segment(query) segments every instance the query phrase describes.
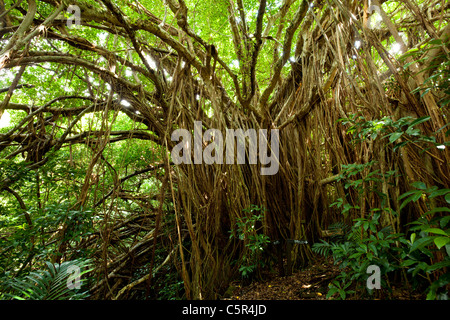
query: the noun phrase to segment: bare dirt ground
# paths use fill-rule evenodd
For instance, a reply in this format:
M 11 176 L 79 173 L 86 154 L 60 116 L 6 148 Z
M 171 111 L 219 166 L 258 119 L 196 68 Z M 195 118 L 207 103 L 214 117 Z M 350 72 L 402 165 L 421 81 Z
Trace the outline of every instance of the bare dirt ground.
M 244 282 L 233 282 L 230 287 L 228 299 L 235 300 L 327 300 L 326 296 L 328 291 L 328 284 L 334 280 L 342 271 L 339 266 L 335 265 L 329 260 L 324 260 L 301 270 L 294 271 L 292 275 L 280 277 L 276 272 L 267 273 L 263 274 L 263 280 L 253 282 L 249 284 L 244 284 Z M 412 293 L 405 288 L 400 288 L 392 287 L 392 293 L 383 288 L 372 296 L 349 296 L 349 299 L 368 299 L 409 300 L 417 300 L 424 299 L 423 295 L 416 293 Z M 331 296 L 329 299 L 336 298 Z

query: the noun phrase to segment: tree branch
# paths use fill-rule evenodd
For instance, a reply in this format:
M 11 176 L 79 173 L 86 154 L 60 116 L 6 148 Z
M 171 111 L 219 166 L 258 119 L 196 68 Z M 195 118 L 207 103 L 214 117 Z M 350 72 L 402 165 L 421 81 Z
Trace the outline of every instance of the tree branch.
M 295 14 L 293 19 L 287 29 L 283 46 L 283 51 L 282 55 L 278 60 L 274 68 L 274 73 L 267 88 L 264 91 L 260 99 L 259 106 L 259 110 L 264 113 L 264 117 L 267 117 L 267 110 L 265 110 L 270 96 L 279 80 L 280 80 L 281 71 L 283 67 L 288 60 L 290 56 L 291 47 L 294 34 L 297 29 L 304 18 L 306 14 L 309 7 L 308 2 L 309 1 L 303 0 L 301 4 Z

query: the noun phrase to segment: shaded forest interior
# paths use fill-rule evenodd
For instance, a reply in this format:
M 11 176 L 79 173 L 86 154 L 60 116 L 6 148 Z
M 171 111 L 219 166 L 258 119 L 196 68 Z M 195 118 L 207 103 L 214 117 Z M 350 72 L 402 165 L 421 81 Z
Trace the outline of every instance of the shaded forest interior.
M 209 1 L 173 0 L 0 0 L 0 299 L 214 299 L 227 297 L 235 280 L 247 285 L 272 273 L 289 274 L 325 259 L 340 272 L 326 281 L 326 298 L 389 298 L 393 286 L 419 291 L 425 299 L 446 299 L 450 281 L 450 172 L 449 168 L 450 40 L 450 2 L 441 0 L 364 1 L 350 0 L 231 0 Z M 223 150 L 214 143 L 222 141 L 237 151 L 240 142 L 245 148 L 245 159 L 231 155 L 234 164 L 194 160 L 196 150 L 218 157 Z M 251 134 L 230 141 L 224 137 L 228 129 L 269 133 L 258 137 L 259 148 L 264 138 L 270 150 L 253 161 Z M 203 138 L 198 145 L 172 137 L 177 128 L 196 135 L 198 121 Z M 368 288 L 366 282 L 374 265 L 380 274 L 381 289 Z M 183 149 L 183 156 L 192 162 L 177 163 L 172 152 L 179 142 L 192 148 Z M 263 174 L 270 153 L 278 171 L 273 174 Z

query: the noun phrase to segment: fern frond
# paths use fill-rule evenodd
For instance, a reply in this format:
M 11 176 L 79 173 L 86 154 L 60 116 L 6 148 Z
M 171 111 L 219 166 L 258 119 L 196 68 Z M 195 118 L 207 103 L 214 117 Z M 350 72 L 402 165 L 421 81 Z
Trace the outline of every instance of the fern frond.
M 90 261 L 79 259 L 78 260 L 66 261 L 60 264 L 53 264 L 46 261 L 47 269 L 36 272 L 32 272 L 22 279 L 14 279 L 10 285 L 16 293 L 12 295 L 13 299 L 42 300 L 80 300 L 88 297 L 88 292 L 68 286 L 73 276 L 69 269 L 75 265 L 80 272 L 76 275 L 79 279 L 81 286 L 84 281 L 82 275 L 92 270 L 93 269 L 89 269 Z
M 319 243 L 314 243 L 312 246 L 312 251 L 316 253 L 326 257 L 330 254 L 332 245 L 329 243 L 321 239 Z
M 335 243 L 339 243 L 345 241 L 345 235 L 348 234 L 348 233 L 351 228 L 350 226 L 343 222 L 335 222 L 329 226 L 329 230 L 334 234 L 330 238 L 331 242 Z

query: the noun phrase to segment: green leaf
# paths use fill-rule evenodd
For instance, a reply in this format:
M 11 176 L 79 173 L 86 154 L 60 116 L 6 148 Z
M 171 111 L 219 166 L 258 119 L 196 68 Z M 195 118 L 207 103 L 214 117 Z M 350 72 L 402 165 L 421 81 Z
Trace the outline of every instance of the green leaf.
M 400 57 L 399 56 L 399 61 L 402 61 L 406 59 L 407 57 L 415 55 L 419 53 L 419 49 L 418 48 L 414 48 L 408 51 Z
M 427 215 L 437 212 L 450 212 L 450 208 L 444 207 L 436 207 L 429 211 L 424 214 L 424 216 Z
M 450 220 L 450 215 L 446 216 L 441 218 L 439 223 L 440 223 L 441 228 L 445 228 L 449 222 Z
M 407 267 L 417 263 L 417 261 L 409 259 L 404 261 L 400 264 L 403 267 Z
M 415 241 L 411 247 L 410 252 L 412 252 L 418 249 L 420 249 L 426 246 L 432 242 L 434 242 L 433 241 L 435 237 L 423 237 L 425 238 L 421 238 Z
M 434 39 L 432 40 L 431 40 L 427 43 L 430 44 L 436 45 L 440 45 L 442 44 L 442 40 L 440 39 Z
M 422 231 L 427 232 L 428 232 L 441 235 L 448 236 L 446 232 L 444 230 L 437 228 L 429 228 Z
M 429 196 L 429 198 L 433 198 L 441 195 L 444 195 L 450 192 L 450 189 L 438 189 L 440 190 L 433 191 Z
M 445 198 L 446 202 L 450 204 L 450 193 L 447 193 L 445 196 Z
M 420 191 L 415 193 L 406 199 L 405 199 L 401 205 L 399 210 L 402 210 L 408 203 L 412 201 L 413 202 L 417 201 L 422 195 L 422 191 Z
M 422 92 L 420 96 L 421 98 L 427 94 L 428 92 L 432 90 L 432 87 L 428 87 L 430 88 L 427 88 Z
M 446 100 L 443 99 L 441 103 L 441 107 L 444 107 L 450 103 L 450 99 L 444 99 Z
M 369 227 L 369 222 L 367 221 L 366 220 L 363 224 L 363 228 L 366 232 Z
M 378 251 L 375 244 L 374 243 L 370 243 L 368 246 L 372 251 L 375 255 L 378 255 Z
M 391 134 L 389 138 L 390 143 L 394 142 L 395 141 L 400 138 L 403 134 L 403 132 L 395 132 Z
M 91 261 L 78 259 L 71 261 L 66 261 L 59 265 L 46 261 L 47 270 L 41 270 L 38 272 L 32 272 L 22 280 L 17 279 L 10 285 L 15 289 L 23 296 L 29 299 L 36 300 L 51 300 L 74 299 L 82 299 L 87 297 L 87 292 L 79 292 L 75 290 L 71 290 L 67 285 L 67 281 L 70 276 L 69 269 L 72 266 L 77 266 L 81 269 L 86 269 L 77 276 L 81 276 L 81 275 L 92 270 L 93 269 L 87 269 Z M 83 282 L 82 277 L 79 281 Z
M 410 127 L 411 127 L 418 124 L 428 121 L 431 117 L 429 116 L 424 116 L 426 117 L 422 117 L 418 118 L 410 123 L 409 126 Z
M 426 300 L 435 300 L 436 296 L 436 290 L 430 290 L 427 295 L 426 298 Z
M 447 237 L 438 237 L 434 239 L 434 242 L 438 248 L 439 249 L 440 249 L 448 243 L 450 242 L 450 237 L 446 236 Z
M 410 66 L 413 64 L 418 63 L 416 61 L 412 61 L 410 62 L 409 62 L 405 64 L 404 63 L 403 69 L 405 69 L 405 70 Z
M 417 181 L 411 184 L 411 185 L 416 188 L 419 189 L 423 190 L 427 189 L 426 184 L 420 181 Z
M 338 288 L 334 287 L 331 287 L 331 289 L 330 287 L 326 296 L 327 300 L 329 298 L 337 292 L 338 292 Z
M 416 238 L 416 233 L 412 233 L 410 237 L 411 244 L 413 244 Z
M 398 200 L 400 200 L 412 194 L 415 194 L 419 192 L 421 193 L 421 191 L 415 190 L 411 190 L 407 192 L 406 192 L 399 196 Z
M 445 260 L 434 264 L 427 268 L 427 272 L 431 272 L 440 269 L 445 268 L 450 266 L 450 260 Z

